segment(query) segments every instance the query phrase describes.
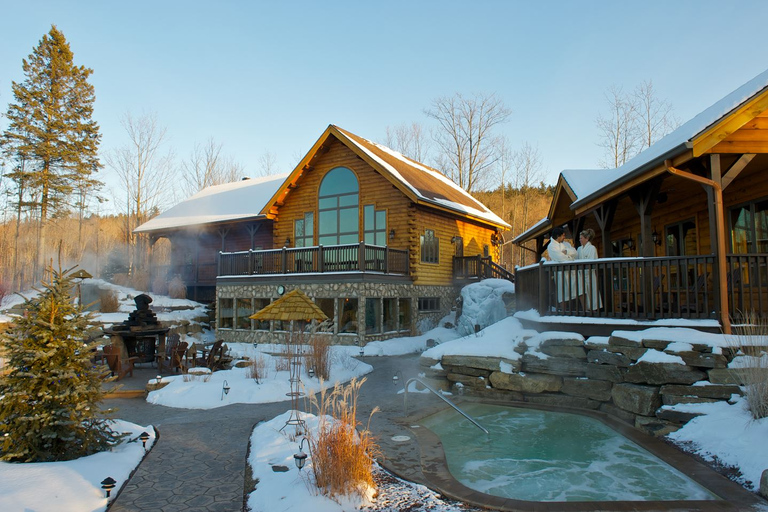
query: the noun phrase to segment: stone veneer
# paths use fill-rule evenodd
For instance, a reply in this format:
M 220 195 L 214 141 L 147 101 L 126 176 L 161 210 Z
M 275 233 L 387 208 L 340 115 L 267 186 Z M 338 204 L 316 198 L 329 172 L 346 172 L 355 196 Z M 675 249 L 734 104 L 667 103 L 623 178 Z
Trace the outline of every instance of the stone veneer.
M 400 336 L 417 334 L 421 323 L 426 322 L 433 326 L 453 308 L 460 291 L 456 286 L 423 286 L 404 283 L 360 282 L 349 283 L 340 282 L 336 283 L 319 283 L 285 284 L 285 293 L 295 288 L 299 288 L 311 298 L 358 298 L 357 325 L 365 327 L 365 298 L 411 298 L 411 329 L 407 331 L 370 334 L 336 334 L 338 318 L 334 317 L 334 332 L 332 343 L 349 345 L 383 340 Z M 268 298 L 274 301 L 281 297 L 277 292 L 277 285 L 273 282 L 269 284 L 217 284 L 217 305 L 220 298 Z M 216 332 L 217 337 L 227 342 L 266 343 L 283 342 L 279 337 L 285 331 L 269 331 L 234 329 L 221 329 L 217 327 Z M 422 312 L 418 311 L 418 297 L 440 297 L 440 312 Z
M 477 356 L 445 355 L 439 360 L 422 356 L 421 364 L 428 368 L 427 375 L 437 380 L 438 384 L 454 392 L 555 406 L 599 410 L 618 418 L 652 435 L 663 436 L 679 428 L 698 414 L 677 411 L 664 407 L 677 404 L 728 401 L 733 394 L 742 395 L 739 376 L 727 366 L 734 356 L 730 349 L 723 349 L 723 354 L 713 353 L 711 346 L 693 342 L 691 351 L 669 353 L 681 357 L 686 364 L 637 361 L 650 349 L 664 351 L 671 342 L 657 339 L 650 333 L 638 342 L 615 334 L 607 338 L 591 338 L 586 341 L 578 333 L 552 333 L 534 350 L 525 343 L 532 335 L 520 340 L 514 350 L 522 356 L 518 359 Z

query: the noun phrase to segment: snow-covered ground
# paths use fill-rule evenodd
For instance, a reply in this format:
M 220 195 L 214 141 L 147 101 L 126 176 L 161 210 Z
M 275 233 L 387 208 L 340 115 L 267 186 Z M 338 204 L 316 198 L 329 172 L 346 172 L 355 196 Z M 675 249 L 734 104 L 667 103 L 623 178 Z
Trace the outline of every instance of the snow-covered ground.
M 300 474 L 292 461 L 299 444 L 278 430 L 285 424 L 286 414 L 256 426 L 253 434 L 260 442 L 253 443 L 249 461 L 260 482 L 248 501 L 255 510 L 284 511 L 349 511 L 352 505 L 378 510 L 407 509 L 446 512 L 463 509 L 456 504 L 445 501 L 428 489 L 394 479 L 377 469 L 378 480 L 382 482 L 379 494 L 368 504 L 359 499 L 340 504 L 318 495 L 307 486 L 307 468 Z M 0 464 L 0 511 L 104 510 L 107 503 L 99 483 L 107 476 L 112 476 L 121 485 L 139 461 L 143 452 L 140 443 L 129 443 L 109 452 L 69 462 L 45 464 Z M 668 437 L 674 442 L 710 460 L 736 468 L 741 474 L 739 481 L 751 491 L 759 484 L 760 473 L 768 467 L 768 419 L 751 420 L 743 400 L 735 398 L 730 405 L 726 403 L 674 406 L 679 409 L 704 413 Z M 268 352 L 277 352 L 280 347 L 230 344 L 231 354 L 236 357 L 264 357 L 270 374 L 259 384 L 246 376 L 246 368 L 217 372 L 207 381 L 177 377 L 163 377 L 172 381 L 167 387 L 150 394 L 148 401 L 171 407 L 215 408 L 232 403 L 258 403 L 284 401 L 288 384 L 287 374 L 274 371 L 274 362 Z M 438 359 L 444 354 L 487 355 L 513 360 L 520 356 L 513 348 L 518 340 L 524 339 L 531 352 L 536 353 L 538 344 L 553 334 L 525 330 L 517 319 L 505 317 L 477 332 L 463 337 L 456 328 L 439 327 L 422 335 L 372 343 L 364 347 L 365 356 L 382 356 L 418 353 L 426 350 L 428 339 L 438 344 L 423 354 Z M 458 325 L 473 325 L 491 321 L 487 311 L 500 311 L 492 301 L 502 297 L 497 286 L 484 290 L 470 290 L 464 296 L 463 317 Z M 372 367 L 354 358 L 359 352 L 359 347 L 333 347 L 332 381 L 345 381 L 370 371 Z M 655 334 L 670 340 L 683 351 L 691 338 L 688 329 L 665 328 Z M 713 334 L 705 339 L 714 347 L 722 347 L 728 340 Z M 152 434 L 151 427 L 120 426 L 118 430 L 131 430 L 133 437 L 143 429 Z M 306 387 L 319 389 L 319 381 L 303 376 Z M 270 465 L 287 465 L 289 472 L 272 472 Z M 230 385 L 230 392 L 221 400 L 224 379 Z M 674 358 L 678 356 L 654 354 L 648 360 Z M 165 300 L 157 298 L 153 306 Z

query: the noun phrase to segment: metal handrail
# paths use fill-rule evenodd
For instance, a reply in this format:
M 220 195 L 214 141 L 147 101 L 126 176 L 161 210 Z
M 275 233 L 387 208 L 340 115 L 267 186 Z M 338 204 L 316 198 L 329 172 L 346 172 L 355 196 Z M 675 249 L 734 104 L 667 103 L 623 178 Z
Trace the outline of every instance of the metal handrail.
M 452 402 L 439 393 L 434 389 L 418 378 L 411 378 L 406 382 L 404 390 L 404 412 L 407 417 L 407 404 L 408 388 L 411 382 L 418 382 L 449 405 L 476 426 L 483 431 L 486 435 L 490 435 L 489 431 L 468 415 Z

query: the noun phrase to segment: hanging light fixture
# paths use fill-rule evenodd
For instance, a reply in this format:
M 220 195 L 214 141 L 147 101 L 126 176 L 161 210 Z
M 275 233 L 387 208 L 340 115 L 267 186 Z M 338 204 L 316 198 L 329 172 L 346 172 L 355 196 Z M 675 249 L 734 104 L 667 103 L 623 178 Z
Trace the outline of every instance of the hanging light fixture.
M 111 490 L 115 488 L 117 482 L 113 478 L 108 476 L 108 477 L 104 479 L 101 483 L 101 488 L 105 490 L 106 494 L 106 497 L 109 498 L 111 493 Z
M 299 452 L 293 455 L 296 466 L 301 471 L 305 464 L 308 456 L 304 451 L 303 453 L 303 445 L 306 440 L 306 436 L 301 441 L 299 447 Z
M 224 380 L 222 390 L 221 400 L 223 401 L 224 396 L 229 394 L 230 387 L 228 384 L 227 380 Z

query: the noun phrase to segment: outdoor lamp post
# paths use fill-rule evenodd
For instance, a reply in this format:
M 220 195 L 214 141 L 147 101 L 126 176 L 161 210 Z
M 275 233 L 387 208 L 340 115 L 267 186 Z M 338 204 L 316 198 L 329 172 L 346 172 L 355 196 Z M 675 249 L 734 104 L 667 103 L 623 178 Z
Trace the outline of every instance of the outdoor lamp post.
M 156 380 L 158 384 L 162 382 L 162 377 L 159 373 L 156 377 Z
M 402 380 L 402 372 L 399 370 L 398 369 L 392 379 L 393 383 L 393 385 L 397 386 L 397 385 L 401 378 Z
M 230 387 L 228 384 L 227 380 L 224 380 L 222 390 L 221 400 L 223 401 L 224 396 L 227 395 L 230 389 Z
M 109 498 L 112 489 L 115 488 L 117 482 L 111 477 L 106 477 L 101 483 L 101 488 L 105 490 L 106 492 L 106 497 Z
M 297 468 L 301 471 L 305 464 L 308 454 L 304 453 L 302 448 L 305 440 L 306 442 L 306 436 L 301 441 L 299 447 L 299 452 L 293 455 Z
M 139 439 L 142 441 L 143 447 L 146 451 L 146 443 L 150 436 L 149 435 L 145 430 L 144 432 L 143 432 L 139 435 Z
M 308 374 L 310 378 L 313 378 L 315 374 L 315 372 L 314 367 L 310 367 L 308 370 Z
M 361 343 L 359 347 L 359 354 L 361 357 L 364 356 L 364 345 Z

